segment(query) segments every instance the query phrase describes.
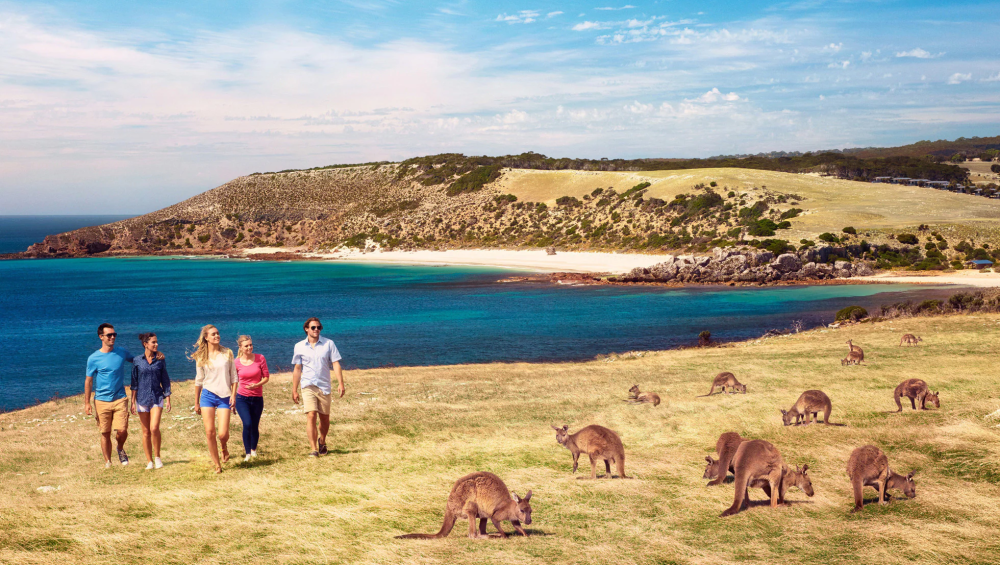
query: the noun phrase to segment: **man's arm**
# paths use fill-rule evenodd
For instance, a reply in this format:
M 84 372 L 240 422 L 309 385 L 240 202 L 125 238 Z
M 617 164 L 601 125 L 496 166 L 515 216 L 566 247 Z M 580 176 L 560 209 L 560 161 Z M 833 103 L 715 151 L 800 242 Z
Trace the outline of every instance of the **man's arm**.
M 333 364 L 332 368 L 339 382 L 339 386 L 338 388 L 340 397 L 343 397 L 346 391 L 342 368 L 340 362 L 336 360 Z
M 299 386 L 301 377 L 302 369 L 302 365 L 297 363 L 294 367 L 292 377 L 292 397 L 293 403 L 298 404 L 300 403 L 299 394 Z
M 89 416 L 93 414 L 92 406 L 93 382 L 93 377 L 89 376 L 85 376 L 85 385 L 84 404 L 85 414 Z

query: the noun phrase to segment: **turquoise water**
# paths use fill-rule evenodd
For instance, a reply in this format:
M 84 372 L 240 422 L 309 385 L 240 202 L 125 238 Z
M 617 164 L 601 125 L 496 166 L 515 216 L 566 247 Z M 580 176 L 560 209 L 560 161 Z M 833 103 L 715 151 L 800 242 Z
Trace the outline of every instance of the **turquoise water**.
M 679 289 L 650 287 L 568 286 L 533 283 L 503 284 L 495 282 L 513 271 L 492 268 L 365 265 L 333 262 L 251 262 L 236 260 L 177 258 L 104 258 L 0 261 L 0 411 L 19 408 L 50 397 L 82 393 L 86 357 L 99 346 L 95 328 L 104 321 L 115 324 L 121 346 L 139 352 L 138 332 L 157 331 L 173 380 L 194 378 L 193 366 L 183 358 L 205 323 L 219 326 L 226 346 L 235 348 L 235 338 L 242 333 L 253 335 L 257 351 L 265 355 L 273 369 L 288 370 L 293 344 L 303 338 L 302 325 L 306 318 L 319 315 L 325 327 L 324 334 L 337 342 L 347 368 L 517 361 L 577 360 L 615 351 L 663 349 L 696 342 L 697 333 L 708 329 L 716 339 L 731 340 L 758 336 L 771 328 L 788 328 L 794 320 L 803 320 L 808 327 L 831 321 L 835 310 L 854 303 L 867 307 L 903 300 L 945 296 L 954 290 L 902 286 L 866 285 L 769 288 L 702 287 Z
M 47 236 L 90 226 L 100 225 L 117 221 L 131 217 L 130 215 L 79 215 L 45 216 L 0 216 L 0 254 L 7 253 L 23 252 L 32 244 L 40 242 Z

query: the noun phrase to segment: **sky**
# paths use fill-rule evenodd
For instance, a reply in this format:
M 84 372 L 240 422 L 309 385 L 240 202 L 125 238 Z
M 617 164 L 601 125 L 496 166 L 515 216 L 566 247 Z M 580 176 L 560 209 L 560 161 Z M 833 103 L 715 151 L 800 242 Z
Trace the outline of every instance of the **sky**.
M 397 0 L 112 2 L 106 1 L 0 2 L 0 214 L 138 213 L 156 210 L 251 172 L 406 158 L 445 152 L 497 155 L 533 151 L 556 157 L 703 157 L 722 154 L 901 145 L 921 140 L 1000 135 L 1000 11 L 995 2 L 809 0 L 785 2 L 504 2 L 406 2 Z

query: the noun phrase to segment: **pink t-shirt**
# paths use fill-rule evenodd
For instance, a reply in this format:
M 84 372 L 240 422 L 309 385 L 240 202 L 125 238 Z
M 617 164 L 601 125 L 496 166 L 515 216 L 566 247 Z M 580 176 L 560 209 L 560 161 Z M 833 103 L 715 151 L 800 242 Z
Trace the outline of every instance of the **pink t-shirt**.
M 266 361 L 263 355 L 255 354 L 253 363 L 250 365 L 244 365 L 242 359 L 238 357 L 233 361 L 236 368 L 239 381 L 239 385 L 237 390 L 237 394 L 250 397 L 262 397 L 262 388 L 247 389 L 247 385 L 259 383 L 264 377 L 269 377 L 269 373 Z

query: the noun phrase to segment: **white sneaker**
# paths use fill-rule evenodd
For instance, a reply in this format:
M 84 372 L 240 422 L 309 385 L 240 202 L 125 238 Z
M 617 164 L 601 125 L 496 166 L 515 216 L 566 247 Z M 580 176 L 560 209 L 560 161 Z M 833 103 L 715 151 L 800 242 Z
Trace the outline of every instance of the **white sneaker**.
M 148 462 L 145 468 L 147 470 L 153 470 L 154 468 L 154 463 L 152 462 Z
M 257 454 L 256 450 L 251 450 L 250 456 L 255 458 L 259 454 Z
M 109 459 L 105 464 L 105 468 L 108 469 L 112 467 L 111 462 Z
M 243 462 L 249 462 L 251 459 L 251 455 L 249 454 L 245 455 Z
M 160 457 L 156 457 L 155 460 L 154 465 L 155 469 L 159 469 L 163 467 L 164 465 Z

